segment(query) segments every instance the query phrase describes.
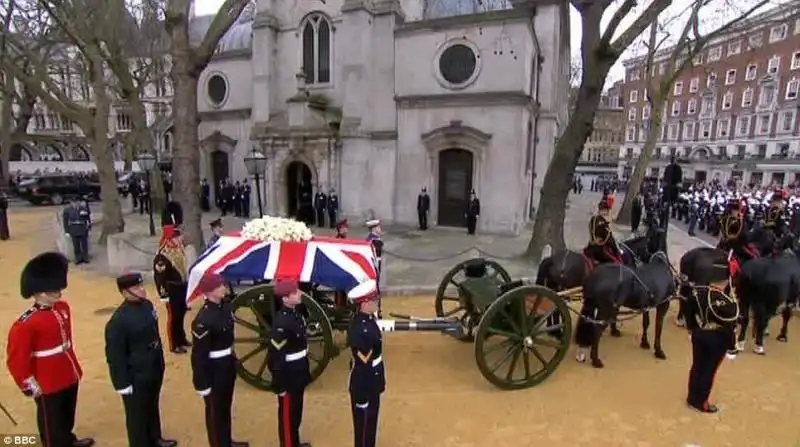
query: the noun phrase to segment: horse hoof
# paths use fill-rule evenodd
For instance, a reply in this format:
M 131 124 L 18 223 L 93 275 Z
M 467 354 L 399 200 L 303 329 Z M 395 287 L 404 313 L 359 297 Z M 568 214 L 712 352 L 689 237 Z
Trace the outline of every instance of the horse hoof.
M 666 360 L 667 357 L 663 351 L 659 350 L 658 350 L 654 352 L 654 355 L 657 359 Z
M 753 352 L 756 354 L 760 355 L 764 355 L 765 354 L 765 350 L 763 346 L 760 346 L 756 345 L 755 347 L 754 345 Z
M 643 340 L 643 341 L 640 342 L 640 348 L 649 350 L 651 347 L 648 341 Z
M 786 335 L 782 334 L 776 337 L 776 339 L 777 341 L 784 342 L 784 343 L 788 341 L 788 339 Z
M 621 337 L 622 335 L 621 331 L 617 330 L 611 330 L 610 335 L 614 337 Z
M 604 368 L 604 365 L 602 361 L 598 359 L 592 359 L 592 361 L 591 363 L 594 368 L 599 368 L 597 369 Z
M 580 354 L 576 355 L 576 361 L 579 363 L 585 363 L 586 357 L 586 355 L 584 354 Z

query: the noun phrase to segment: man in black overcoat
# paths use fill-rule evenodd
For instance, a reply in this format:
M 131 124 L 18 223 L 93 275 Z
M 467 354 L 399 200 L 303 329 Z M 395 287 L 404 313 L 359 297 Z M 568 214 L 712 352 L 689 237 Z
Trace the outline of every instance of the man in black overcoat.
M 9 229 L 7 209 L 8 209 L 8 200 L 7 196 L 5 192 L 0 192 L 0 240 L 7 240 L 10 238 Z
M 423 187 L 420 192 L 417 199 L 418 224 L 420 230 L 427 230 L 428 226 L 428 214 L 430 207 L 430 198 L 425 187 Z
M 673 155 L 670 160 L 670 164 L 665 169 L 663 179 L 662 201 L 665 203 L 664 212 L 661 217 L 661 221 L 663 228 L 667 229 L 670 209 L 677 202 L 680 191 L 680 185 L 682 181 L 682 169 L 676 162 L 675 156 Z

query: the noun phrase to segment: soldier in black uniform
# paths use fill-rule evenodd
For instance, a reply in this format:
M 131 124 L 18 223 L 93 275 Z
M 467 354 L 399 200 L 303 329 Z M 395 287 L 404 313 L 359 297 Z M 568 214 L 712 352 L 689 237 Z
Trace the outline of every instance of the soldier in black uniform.
M 417 199 L 418 224 L 420 230 L 427 230 L 428 226 L 428 214 L 430 207 L 430 197 L 427 192 L 426 188 L 423 187 Z
M 8 240 L 10 236 L 9 231 L 8 216 L 7 211 L 9 202 L 7 196 L 5 192 L 0 191 L 0 240 Z
M 243 203 L 242 205 L 243 217 L 248 218 L 250 217 L 251 197 L 252 189 L 248 181 L 244 182 L 242 197 Z
M 339 238 L 343 239 L 347 238 L 347 236 L 349 228 L 348 221 L 345 219 L 336 223 L 336 234 L 335 238 Z
M 314 198 L 314 205 L 316 225 L 319 227 L 325 227 L 325 217 L 327 206 L 327 197 L 319 186 L 317 188 L 318 191 Z
M 233 204 L 234 212 L 235 216 L 240 217 L 242 216 L 242 198 L 243 192 L 242 187 L 239 181 L 236 181 L 233 187 Z
M 236 375 L 236 359 L 233 351 L 234 331 L 234 323 L 233 314 L 229 304 L 223 300 L 229 289 L 218 275 L 206 275 L 201 280 L 197 288 L 205 295 L 205 303 L 196 316 L 192 324 L 193 346 L 191 354 L 191 362 L 193 374 L 193 384 L 197 393 L 204 398 L 206 427 L 209 444 L 214 447 L 248 447 L 249 443 L 232 441 L 231 412 Z
M 268 347 L 268 368 L 271 373 L 273 390 L 278 395 L 278 419 L 279 439 L 281 447 L 310 447 L 310 443 L 300 442 L 300 427 L 302 420 L 305 387 L 312 382 L 307 354 L 306 323 L 305 318 L 297 307 L 302 302 L 302 294 L 296 281 L 278 281 L 274 288 L 275 296 L 281 300 L 281 307 L 277 313 L 270 334 L 270 343 Z
M 124 299 L 110 319 L 105 328 L 105 350 L 111 381 L 117 393 L 122 396 L 125 413 L 129 447 L 173 447 L 177 445 L 176 441 L 162 438 L 159 402 L 165 367 L 163 349 L 159 333 L 157 313 L 153 305 L 148 299 L 141 274 L 137 273 L 123 274 L 117 278 L 117 285 Z
M 726 354 L 735 349 L 735 329 L 739 314 L 738 303 L 722 291 L 728 282 L 728 265 L 724 263 L 710 265 L 706 272 L 702 273 L 702 277 L 709 278 L 710 286 L 696 288 L 683 306 L 686 318 L 686 326 L 691 334 L 693 361 L 689 376 L 687 403 L 691 408 L 704 413 L 716 413 L 720 409 L 708 401 L 717 371 Z M 734 354 L 728 354 L 729 358 L 734 358 Z
M 762 255 L 770 255 L 786 248 L 791 243 L 791 236 L 789 230 L 788 219 L 785 207 L 785 201 L 788 195 L 783 189 L 778 189 L 773 192 L 770 206 L 765 215 L 764 228 L 768 236 L 762 250 Z
M 619 264 L 623 264 L 621 254 L 615 240 L 608 220 L 610 207 L 606 200 L 601 200 L 598 206 L 598 213 L 591 217 L 589 224 L 590 240 L 584 251 L 585 255 L 600 264 L 611 262 Z
M 374 316 L 378 309 L 378 292 L 375 281 L 369 280 L 357 286 L 348 293 L 348 297 L 360 310 L 351 321 L 348 331 L 348 341 L 352 354 L 349 387 L 353 420 L 355 447 L 376 447 L 378 419 L 380 406 L 380 396 L 385 390 L 385 368 L 382 357 L 382 340 L 381 331 Z
M 330 228 L 334 228 L 335 222 L 337 222 L 337 216 L 339 208 L 339 202 L 338 197 L 334 189 L 330 188 L 328 195 L 327 206 L 327 210 L 329 221 Z
M 749 231 L 741 213 L 741 205 L 739 201 L 734 199 L 729 202 L 728 209 L 728 213 L 722 218 L 721 223 L 720 240 L 717 246 L 720 250 L 727 251 L 732 250 L 739 264 L 759 256 L 758 250 L 750 244 L 750 235 Z
M 208 183 L 207 179 L 203 178 L 201 182 L 201 210 L 204 212 L 210 212 L 210 186 Z
M 476 230 L 477 220 L 480 215 L 480 202 L 476 195 L 476 193 L 473 189 L 470 194 L 470 200 L 468 204 L 465 216 L 467 220 L 467 227 L 469 235 L 474 235 Z

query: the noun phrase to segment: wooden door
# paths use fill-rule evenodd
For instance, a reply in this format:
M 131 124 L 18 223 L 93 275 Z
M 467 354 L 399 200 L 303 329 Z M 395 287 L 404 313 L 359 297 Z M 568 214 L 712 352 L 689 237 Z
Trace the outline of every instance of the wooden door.
M 465 227 L 466 223 L 465 215 L 470 197 L 470 191 L 472 190 L 473 156 L 471 152 L 460 149 L 449 149 L 439 153 L 438 202 L 438 216 L 437 223 L 442 226 Z

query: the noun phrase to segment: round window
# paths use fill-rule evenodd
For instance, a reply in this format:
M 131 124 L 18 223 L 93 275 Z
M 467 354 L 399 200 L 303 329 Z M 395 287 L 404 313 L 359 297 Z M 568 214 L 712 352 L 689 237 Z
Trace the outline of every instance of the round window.
M 226 100 L 227 94 L 227 83 L 224 77 L 218 74 L 215 74 L 210 77 L 207 83 L 207 95 L 214 106 L 219 106 Z
M 442 78 L 447 82 L 453 85 L 458 86 L 467 83 L 472 78 L 476 71 L 477 67 L 477 56 L 471 47 L 463 44 L 454 44 L 443 51 L 439 59 L 439 70 Z

